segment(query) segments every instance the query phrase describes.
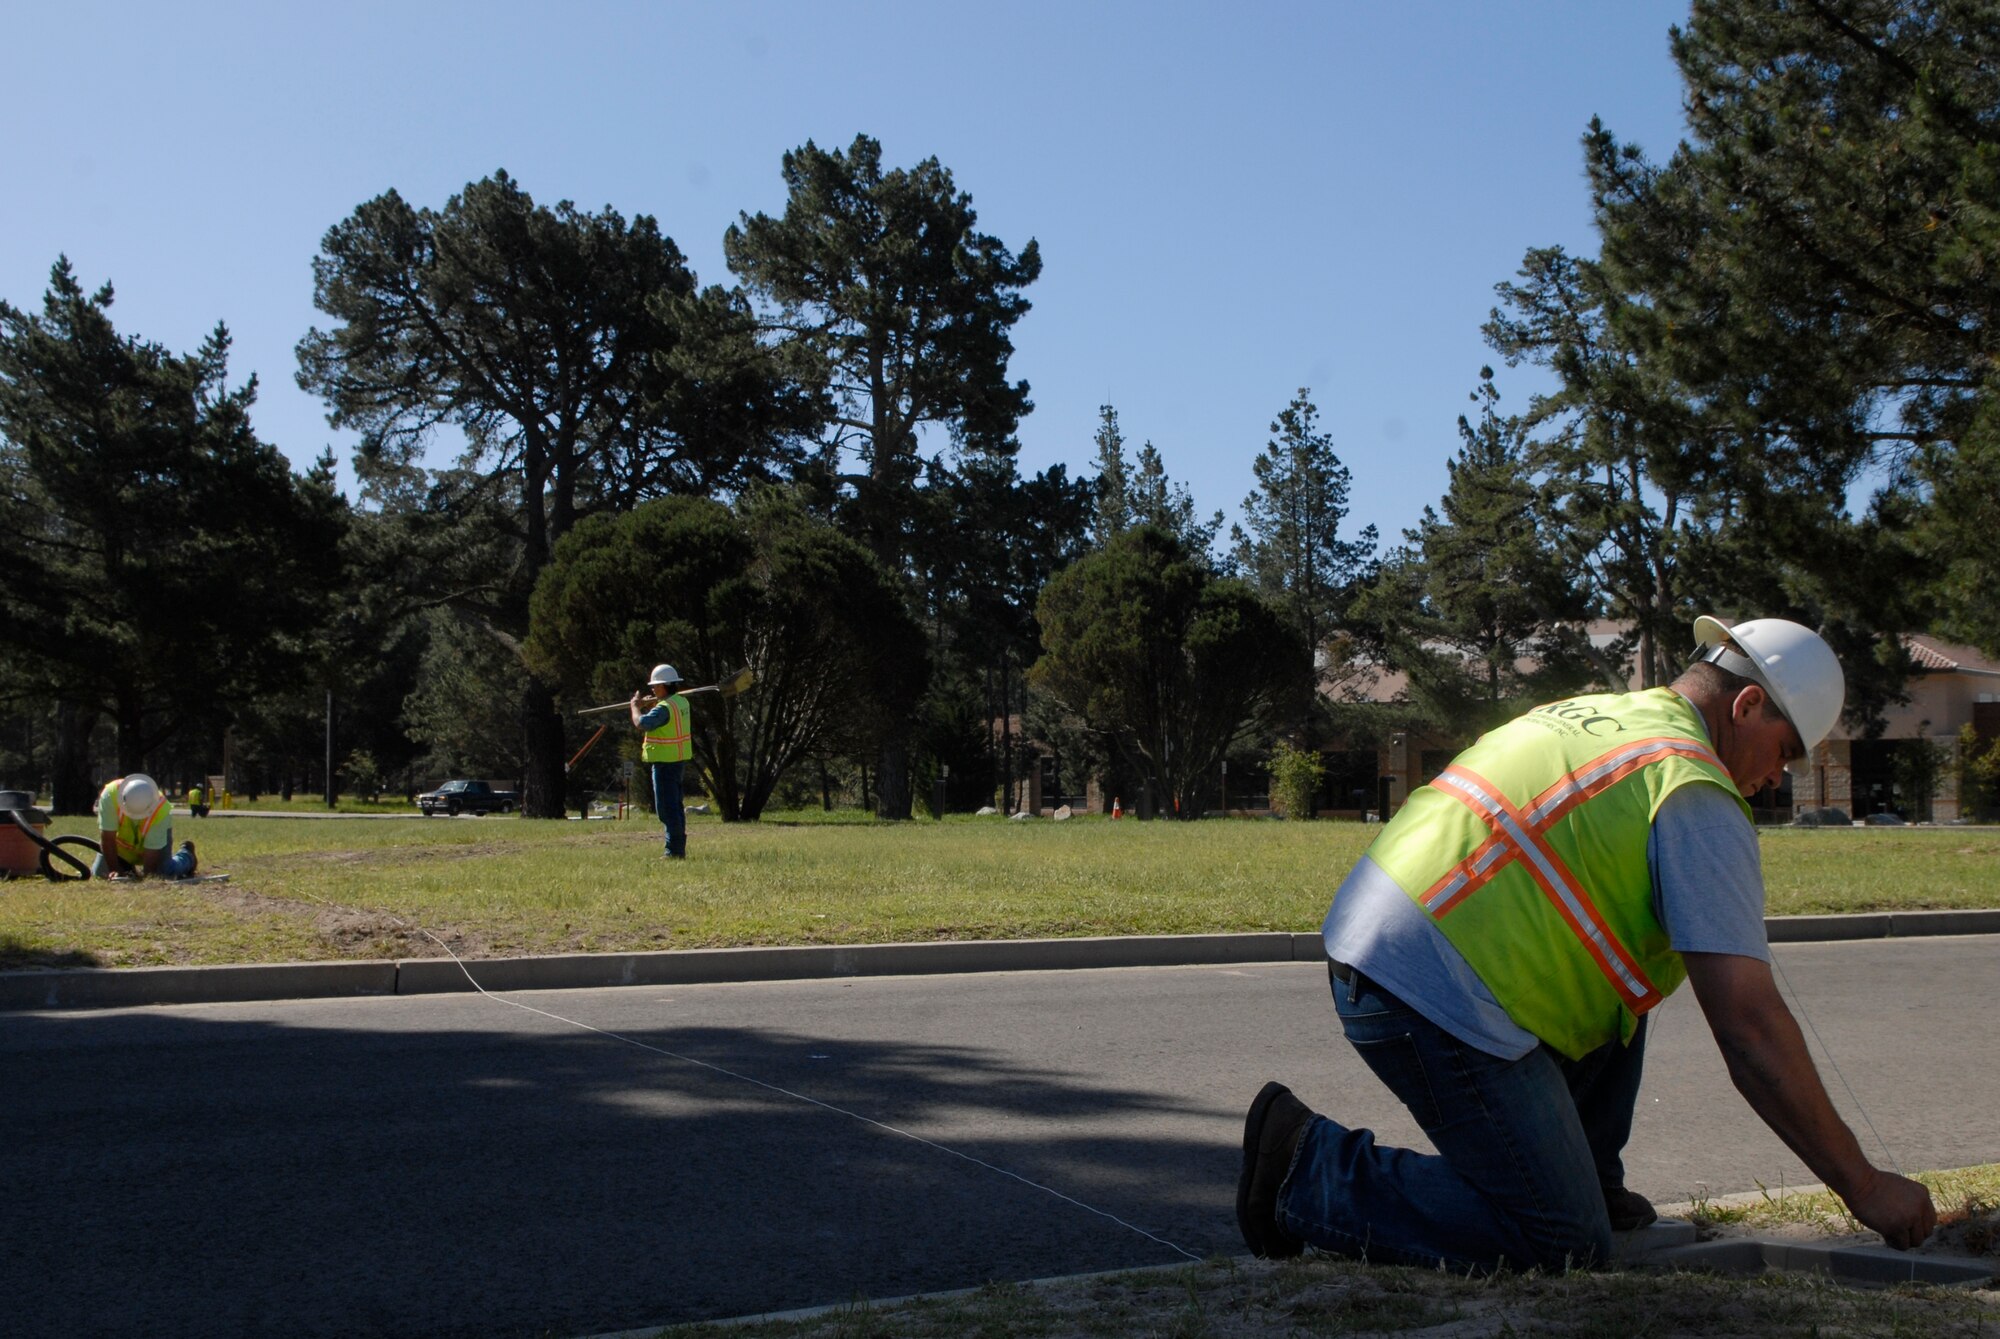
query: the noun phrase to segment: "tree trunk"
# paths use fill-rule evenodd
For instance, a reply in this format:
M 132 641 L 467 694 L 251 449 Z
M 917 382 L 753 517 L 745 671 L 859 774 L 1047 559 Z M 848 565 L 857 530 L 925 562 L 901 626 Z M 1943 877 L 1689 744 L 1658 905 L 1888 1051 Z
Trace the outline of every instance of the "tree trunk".
M 59 702 L 56 711 L 56 726 L 51 767 L 52 809 L 57 816 L 79 816 L 93 813 L 95 796 L 88 742 L 98 714 L 71 702 Z
M 555 709 L 553 692 L 537 678 L 530 675 L 523 690 L 520 706 L 520 721 L 525 747 L 522 812 L 525 817 L 556 819 L 566 818 L 565 739 L 562 720 Z
M 1015 770 L 1011 734 L 1011 690 L 1008 657 L 1003 654 L 999 668 L 1001 737 L 1000 742 L 1000 758 L 1003 777 L 1003 809 L 1009 816 L 1018 811 Z
M 913 802 L 909 747 L 904 739 L 892 739 L 884 742 L 881 748 L 876 779 L 877 797 L 876 815 L 884 819 L 911 819 Z
M 122 776 L 142 771 L 144 767 L 143 741 L 140 708 L 136 701 L 121 696 L 116 706 L 116 752 L 118 773 Z

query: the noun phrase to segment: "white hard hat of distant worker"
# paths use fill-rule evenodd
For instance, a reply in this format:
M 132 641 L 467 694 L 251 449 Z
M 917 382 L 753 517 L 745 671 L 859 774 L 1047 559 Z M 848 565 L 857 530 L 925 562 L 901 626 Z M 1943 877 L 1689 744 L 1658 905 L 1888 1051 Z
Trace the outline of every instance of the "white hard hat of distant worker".
M 1784 717 L 1796 728 L 1807 751 L 1821 743 L 1837 723 L 1844 705 L 1845 684 L 1843 672 L 1831 648 L 1815 632 L 1795 622 L 1773 618 L 1754 619 L 1730 626 L 1711 616 L 1702 616 L 1693 624 L 1701 660 L 1763 685 Z
M 121 783 L 118 794 L 118 804 L 121 811 L 130 818 L 143 819 L 152 815 L 159 805 L 162 797 L 157 783 L 148 775 L 135 773 L 125 778 Z
M 653 668 L 648 682 L 649 686 L 672 685 L 680 683 L 682 678 L 671 664 L 662 663 Z

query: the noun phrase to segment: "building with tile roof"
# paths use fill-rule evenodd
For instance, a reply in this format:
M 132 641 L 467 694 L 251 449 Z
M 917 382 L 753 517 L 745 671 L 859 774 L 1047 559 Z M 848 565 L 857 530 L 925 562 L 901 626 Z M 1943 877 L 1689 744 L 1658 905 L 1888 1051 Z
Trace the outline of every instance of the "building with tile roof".
M 1950 822 L 1972 817 L 1949 763 L 1929 795 L 1905 794 L 1897 779 L 1897 755 L 1916 741 L 1927 741 L 1955 758 L 1963 729 L 1969 725 L 1986 748 L 2000 740 L 2000 662 L 1974 649 L 1922 634 L 1903 638 L 1915 672 L 1906 687 L 1909 701 L 1886 710 L 1884 728 L 1877 738 L 1859 738 L 1843 724 L 1809 757 L 1791 768 L 1790 797 L 1794 813 L 1819 808 L 1838 808 L 1860 821 L 1873 814 L 1894 814 L 1908 821 Z

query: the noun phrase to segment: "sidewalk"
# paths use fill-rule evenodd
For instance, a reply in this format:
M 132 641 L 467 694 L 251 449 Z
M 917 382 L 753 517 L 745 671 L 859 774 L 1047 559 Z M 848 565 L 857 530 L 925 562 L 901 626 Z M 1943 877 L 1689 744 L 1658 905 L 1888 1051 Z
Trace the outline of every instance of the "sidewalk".
M 1318 933 L 1264 933 L 761 947 L 542 956 L 468 961 L 463 967 L 454 959 L 364 960 L 182 967 L 52 969 L 0 972 L 0 1009 L 104 1007 L 427 994 L 475 990 L 509 991 L 994 972 L 1325 961 Z M 2000 909 L 1778 917 L 1766 920 L 1772 944 L 2000 933 Z

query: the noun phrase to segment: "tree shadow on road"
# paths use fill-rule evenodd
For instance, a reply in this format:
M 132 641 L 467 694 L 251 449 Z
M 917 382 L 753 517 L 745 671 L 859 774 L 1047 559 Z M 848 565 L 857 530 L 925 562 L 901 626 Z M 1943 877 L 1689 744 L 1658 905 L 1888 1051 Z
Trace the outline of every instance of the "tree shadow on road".
M 1184 1101 L 1021 1065 L 997 1049 L 817 1037 L 802 1031 L 697 1026 L 622 1030 L 622 1039 L 540 1019 L 524 1031 L 409 1027 L 411 1015 L 355 1005 L 332 1027 L 325 1012 L 300 1025 L 203 1010 L 0 1014 L 0 1179 L 11 1188 L 0 1239 L 11 1322 L 22 1334 L 573 1334 L 1184 1259 L 1157 1237 L 1198 1255 L 1239 1250 L 1231 1212 L 1235 1154 Z

